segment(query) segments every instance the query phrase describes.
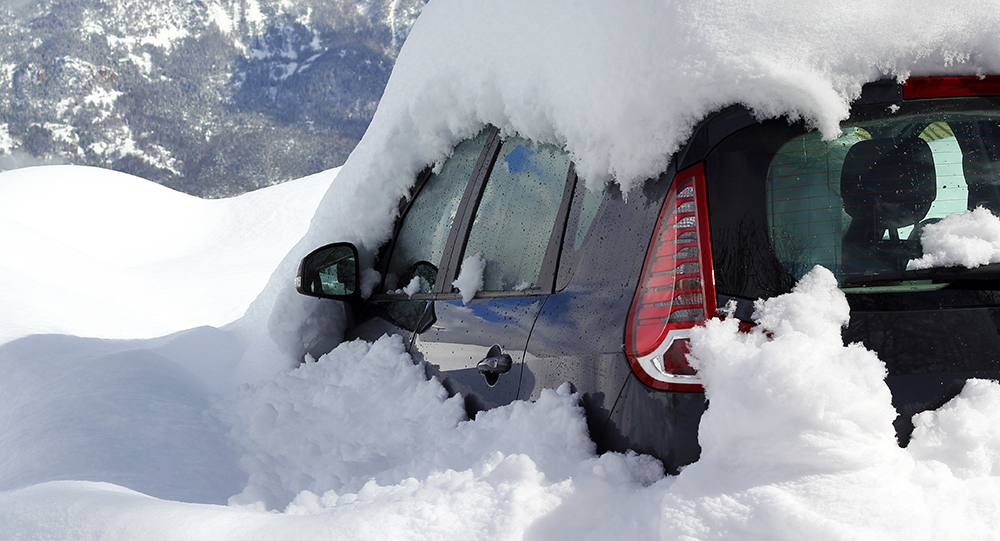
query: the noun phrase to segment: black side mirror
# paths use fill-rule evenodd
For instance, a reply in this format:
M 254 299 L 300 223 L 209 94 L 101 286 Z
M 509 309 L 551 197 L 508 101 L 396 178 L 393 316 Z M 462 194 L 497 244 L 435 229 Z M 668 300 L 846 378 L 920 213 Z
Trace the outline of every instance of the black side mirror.
M 295 281 L 296 290 L 302 294 L 322 298 L 344 300 L 354 297 L 358 294 L 360 273 L 357 248 L 351 243 L 342 242 L 326 245 L 312 252 L 301 261 Z

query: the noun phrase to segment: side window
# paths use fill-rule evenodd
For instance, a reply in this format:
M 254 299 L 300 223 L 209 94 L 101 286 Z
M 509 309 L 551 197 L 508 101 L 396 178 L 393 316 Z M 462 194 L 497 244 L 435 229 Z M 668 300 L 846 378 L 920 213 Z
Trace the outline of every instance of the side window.
M 461 199 L 481 153 L 492 132 L 487 128 L 473 139 L 464 141 L 457 146 L 452 156 L 444 162 L 439 172 L 432 174 L 416 195 L 400 227 L 386 272 L 384 292 L 392 292 L 407 288 L 409 293 L 427 293 L 431 292 Z
M 464 252 L 466 257 L 480 253 L 486 262 L 482 291 L 491 292 L 525 291 L 538 287 L 544 257 L 562 202 L 570 166 L 569 154 L 554 145 L 537 144 L 521 137 L 510 137 L 503 142 L 498 158 L 486 183 Z

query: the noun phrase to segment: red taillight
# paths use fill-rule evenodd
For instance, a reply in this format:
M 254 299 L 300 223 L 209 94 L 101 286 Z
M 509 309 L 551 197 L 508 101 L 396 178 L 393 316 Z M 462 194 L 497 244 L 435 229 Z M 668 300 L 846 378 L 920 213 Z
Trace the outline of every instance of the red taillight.
M 904 82 L 902 89 L 904 99 L 915 99 L 926 98 L 949 97 L 995 96 L 1000 95 L 1000 77 L 986 77 L 964 76 L 962 77 L 947 77 L 911 78 Z
M 704 167 L 699 163 L 678 174 L 671 185 L 657 223 L 654 236 L 648 249 L 641 279 L 631 307 L 626 335 L 626 353 L 634 371 L 645 384 L 658 389 L 686 391 L 702 391 L 700 381 L 686 361 L 689 329 L 708 318 L 717 315 L 706 200 Z

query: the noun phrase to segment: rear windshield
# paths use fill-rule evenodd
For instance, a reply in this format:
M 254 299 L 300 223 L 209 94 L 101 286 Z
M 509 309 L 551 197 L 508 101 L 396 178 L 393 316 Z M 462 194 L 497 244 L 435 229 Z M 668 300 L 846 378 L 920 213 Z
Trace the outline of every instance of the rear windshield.
M 841 279 L 903 271 L 908 260 L 920 257 L 920 228 L 946 216 L 983 206 L 997 214 L 1000 209 L 1000 115 L 993 111 L 955 111 L 926 114 L 911 114 L 845 125 L 839 138 L 825 142 L 817 132 L 799 135 L 782 144 L 769 162 L 765 188 L 767 225 L 774 252 L 784 269 L 797 279 L 817 264 L 827 267 Z

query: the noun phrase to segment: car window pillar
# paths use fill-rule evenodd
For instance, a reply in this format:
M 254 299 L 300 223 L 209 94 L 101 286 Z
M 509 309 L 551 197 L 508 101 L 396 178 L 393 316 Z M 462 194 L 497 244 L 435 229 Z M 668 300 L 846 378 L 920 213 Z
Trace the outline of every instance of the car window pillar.
M 433 293 L 450 293 L 452 281 L 459 271 L 463 251 L 486 181 L 495 162 L 502 142 L 497 128 L 493 127 L 493 133 L 487 142 L 473 171 L 472 178 L 467 186 L 460 203 L 452 229 L 450 233 L 442 259 Z

